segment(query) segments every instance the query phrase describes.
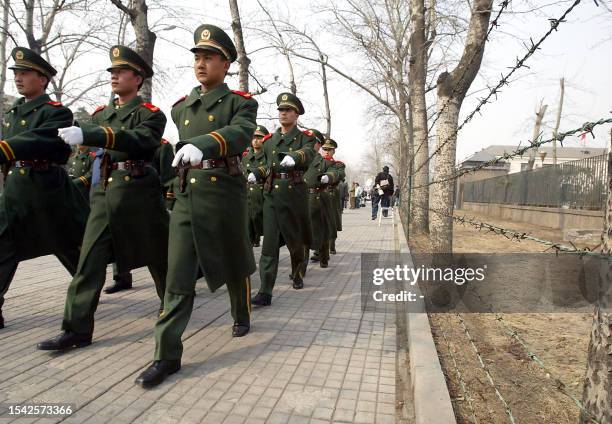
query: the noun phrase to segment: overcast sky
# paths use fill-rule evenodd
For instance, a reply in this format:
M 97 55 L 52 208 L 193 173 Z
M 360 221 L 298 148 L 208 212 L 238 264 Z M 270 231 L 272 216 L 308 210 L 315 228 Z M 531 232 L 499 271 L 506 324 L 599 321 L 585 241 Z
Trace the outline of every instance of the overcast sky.
M 612 13 L 596 6 L 592 0 L 584 0 L 527 63 L 531 69 L 521 69 L 493 103 L 485 106 L 481 117 L 477 116 L 459 133 L 457 156 L 459 160 L 491 144 L 515 145 L 530 138 L 536 108 L 542 98 L 549 106 L 545 121 L 545 136 L 549 138 L 557 107 L 560 76 L 566 79 L 565 103 L 561 130 L 573 129 L 586 121 L 612 117 Z M 153 102 L 169 115 L 171 105 L 197 85 L 192 68 L 192 55 L 188 50 L 193 44 L 192 30 L 200 23 L 208 22 L 216 24 L 231 32 L 229 7 L 226 0 L 180 2 L 174 0 L 163 3 L 182 8 L 183 14 L 179 23 L 190 29 L 164 32 L 156 45 L 155 62 L 167 75 L 165 82 L 155 82 Z M 526 51 L 522 43 L 530 38 L 537 40 L 550 28 L 548 18 L 560 16 L 573 1 L 563 1 L 529 13 L 521 13 L 535 4 L 542 5 L 541 1 L 513 1 L 510 13 L 503 15 L 486 48 L 482 70 L 469 92 L 477 94 L 467 97 L 462 109 L 463 117 L 472 110 L 486 84 L 493 85 Z M 336 156 L 353 166 L 359 163 L 372 140 L 380 136 L 373 130 L 376 114 L 371 107 L 374 103 L 368 95 L 342 78 L 331 73 L 330 90 L 332 114 L 332 136 L 340 145 Z M 261 32 L 272 30 L 265 22 L 256 1 L 239 1 L 248 51 L 258 50 L 251 55 L 253 71 L 271 91 L 260 97 L 260 122 L 271 130 L 276 127 L 274 100 L 280 91 L 286 91 L 288 81 L 285 61 L 272 49 L 267 48 Z M 350 52 L 334 35 L 333 22 L 318 12 L 321 1 L 309 0 L 287 3 L 274 0 L 261 0 L 275 16 L 280 16 L 313 33 L 329 56 L 329 61 L 351 75 L 360 76 L 362 66 L 358 57 Z M 302 119 L 303 124 L 324 130 L 322 89 L 320 81 L 312 72 L 317 66 L 295 59 L 295 69 L 298 79 L 298 94 L 304 101 L 308 113 Z M 609 138 L 610 125 L 596 130 L 596 139 L 588 138 L 584 143 L 589 146 L 607 146 Z M 109 59 L 102 54 L 89 60 L 84 70 L 99 66 L 103 73 Z M 177 130 L 169 118 L 165 137 L 177 142 Z M 161 10 L 151 10 L 153 21 L 166 19 Z M 578 138 L 573 138 L 564 144 L 570 146 L 580 145 Z M 229 78 L 230 88 L 237 88 L 237 78 Z M 7 92 L 14 93 L 12 81 L 8 81 Z M 105 91 L 101 91 L 100 103 L 106 103 Z M 251 81 L 251 90 L 258 87 Z

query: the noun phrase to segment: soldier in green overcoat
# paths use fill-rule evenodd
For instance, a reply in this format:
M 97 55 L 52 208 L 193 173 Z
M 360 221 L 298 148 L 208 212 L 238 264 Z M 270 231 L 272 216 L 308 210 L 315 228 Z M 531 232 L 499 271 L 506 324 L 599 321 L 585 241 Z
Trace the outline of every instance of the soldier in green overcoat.
M 246 181 L 241 169 L 241 155 L 251 141 L 256 125 L 258 104 L 249 93 L 230 90 L 224 81 L 231 63 L 236 60 L 237 52 L 231 39 L 222 29 L 205 23 L 194 32 L 194 73 L 200 85 L 194 88 L 189 95 L 180 99 L 172 108 L 172 119 L 178 128 L 179 140 L 173 165 L 178 167 L 178 176 L 173 184 L 175 201 L 170 220 L 169 263 L 167 286 L 163 311 L 155 327 L 156 348 L 153 362 L 136 380 L 136 384 L 148 388 L 159 384 L 169 375 L 180 370 L 183 347 L 181 337 L 189 321 L 194 303 L 196 279 L 202 273 L 212 292 L 226 284 L 228 290 L 233 320 L 232 335 L 237 338 L 246 335 L 250 328 L 250 276 L 255 270 L 253 251 L 248 236 L 246 222 L 247 217 Z
M 329 242 L 336 237 L 336 227 L 334 217 L 334 212 L 332 201 L 332 196 L 327 188 L 338 181 L 338 173 L 333 161 L 328 158 L 324 158 L 322 154 L 318 154 L 311 163 L 305 175 L 305 179 L 308 185 L 310 218 L 312 229 L 312 243 L 310 248 L 314 250 L 322 268 L 327 268 L 329 260 Z M 317 137 L 317 142 L 315 148 L 318 152 L 321 145 L 328 146 L 329 140 L 325 141 L 323 135 L 318 131 L 313 129 L 312 131 Z
M 323 147 L 324 157 L 332 161 L 339 175 L 339 179 L 330 185 L 328 189 L 332 196 L 334 215 L 334 219 L 337 231 L 342 231 L 342 211 L 343 213 L 341 195 L 338 185 L 345 177 L 345 165 L 343 162 L 335 160 L 334 157 L 338 144 L 332 139 L 328 140 L 329 144 Z M 336 254 L 336 235 L 330 242 L 330 254 Z
M 149 65 L 135 52 L 124 46 L 115 46 L 110 49 L 111 67 L 107 69 L 111 74 L 111 86 L 117 97 L 107 106 L 100 106 L 93 115 L 90 123 L 79 123 L 80 127 L 71 127 L 58 130 L 60 136 L 69 145 L 83 145 L 106 148 L 101 163 L 102 180 L 95 186 L 91 198 L 91 212 L 88 219 L 77 271 L 68 289 L 61 334 L 55 338 L 39 343 L 38 348 L 42 350 L 60 350 L 90 345 L 94 328 L 94 315 L 105 279 L 107 263 L 116 262 L 118 273 L 123 273 L 139 267 L 147 266 L 153 278 L 158 296 L 163 299 L 167 267 L 168 227 L 169 216 L 164 206 L 159 176 L 151 164 L 156 150 L 159 146 L 166 122 L 165 116 L 159 108 L 143 101 L 138 92 L 145 78 L 149 78 L 154 74 Z
M 95 161 L 96 155 L 95 151 L 88 147 L 80 145 L 75 149 L 68 162 L 68 174 L 72 179 L 73 182 L 87 201 L 89 202 L 90 191 L 91 187 L 93 170 L 93 165 Z
M 263 179 L 247 184 L 248 218 L 248 223 L 249 237 L 254 247 L 260 247 L 260 239 L 263 234 Z M 246 176 L 258 167 L 264 165 L 264 155 L 262 145 L 263 141 L 271 137 L 268 130 L 263 125 L 257 125 L 251 144 L 251 146 L 243 155 L 242 162 L 243 170 Z
M 265 165 L 259 167 L 249 174 L 248 179 L 251 183 L 265 177 L 264 194 L 264 239 L 259 266 L 261 286 L 258 293 L 253 299 L 252 304 L 259 306 L 270 306 L 278 270 L 279 250 L 286 243 L 291 258 L 293 289 L 303 289 L 303 278 L 312 236 L 308 208 L 308 188 L 304 181 L 304 174 L 316 154 L 314 147 L 316 139 L 311 130 L 300 131 L 297 126 L 297 118 L 304 113 L 304 108 L 299 98 L 291 93 L 280 93 L 277 98 L 277 106 L 281 126 L 264 144 Z
M 3 190 L 0 194 L 0 328 L 4 327 L 2 309 L 4 298 L 20 261 L 51 254 L 55 254 L 71 275 L 76 272 L 80 248 L 89 209 L 87 203 L 64 169 L 72 150 L 58 136 L 58 129 L 72 124 L 73 118 L 72 112 L 58 102 L 52 101 L 45 91 L 56 70 L 34 51 L 16 46 L 11 55 L 15 63 L 8 68 L 13 70 L 16 87 L 21 96 L 4 115 L 3 137 L 0 141 L 0 167 L 5 177 Z

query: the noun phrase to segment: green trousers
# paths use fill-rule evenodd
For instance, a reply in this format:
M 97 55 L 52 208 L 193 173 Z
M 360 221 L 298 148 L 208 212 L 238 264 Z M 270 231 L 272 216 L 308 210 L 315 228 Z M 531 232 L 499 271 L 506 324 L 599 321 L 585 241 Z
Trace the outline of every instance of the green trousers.
M 279 244 L 279 249 L 272 255 L 265 255 L 262 253 L 260 257 L 259 267 L 261 284 L 259 292 L 272 296 L 273 289 L 276 281 L 278 270 L 280 243 Z M 309 248 L 304 246 L 294 250 L 290 249 L 291 267 L 291 276 L 299 275 L 302 278 L 304 278 L 307 268 L 309 257 Z
M 112 263 L 113 275 L 113 280 L 118 281 L 125 281 L 125 280 L 130 278 L 131 274 L 130 270 L 129 272 L 119 273 L 116 263 Z
M 16 248 L 7 230 L 0 235 L 0 311 L 4 303 L 4 297 L 8 290 L 16 271 L 18 264 L 16 256 Z M 77 269 L 77 265 L 79 256 L 79 251 L 76 247 L 72 252 L 68 252 L 63 254 L 56 254 L 56 256 L 71 275 L 74 275 Z
M 328 240 L 323 242 L 319 251 L 320 262 L 323 263 L 328 263 L 330 258 L 330 241 Z
M 181 358 L 183 350 L 181 338 L 188 324 L 193 309 L 195 294 L 195 287 L 198 275 L 199 265 L 193 236 L 190 228 L 182 228 L 180 232 L 170 232 L 167 284 L 164 300 L 164 308 L 155 326 L 155 338 L 156 346 L 154 360 L 176 360 Z M 250 275 L 241 280 L 226 283 L 230 300 L 232 319 L 237 323 L 249 325 L 251 309 L 251 288 Z
M 107 265 L 114 260 L 112 237 L 108 225 L 92 247 L 88 255 L 80 257 L 76 273 L 69 286 L 65 305 L 64 318 L 62 324 L 62 329 L 85 334 L 92 334 L 94 329 L 94 315 L 98 305 L 101 292 L 105 282 Z M 164 296 L 167 265 L 159 262 L 159 264 L 149 265 L 148 268 L 154 281 L 158 296 L 163 301 Z

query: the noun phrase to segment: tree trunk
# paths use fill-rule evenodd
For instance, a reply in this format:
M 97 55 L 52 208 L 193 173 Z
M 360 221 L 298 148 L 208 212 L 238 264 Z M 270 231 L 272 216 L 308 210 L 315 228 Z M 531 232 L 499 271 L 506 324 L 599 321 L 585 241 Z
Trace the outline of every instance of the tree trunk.
M 612 265 L 602 261 L 602 270 L 600 274 L 599 299 L 594 311 L 587 359 L 588 361 L 583 390 L 583 403 L 587 411 L 602 424 L 612 424 L 612 283 Z M 610 255 L 612 251 L 612 149 L 608 154 L 608 193 L 607 206 L 602 237 L 603 247 L 603 253 Z M 588 414 L 581 412 L 580 422 L 584 424 L 592 422 Z M 611 146 L 612 144 L 612 131 L 611 133 Z
M 438 153 L 435 161 L 436 179 L 443 179 L 452 175 L 455 171 L 456 149 L 456 132 L 461 104 L 457 99 L 452 98 L 451 75 L 445 72 L 441 74 L 437 82 L 437 101 L 439 117 L 436 130 L 437 144 L 445 143 Z M 448 212 L 449 216 L 433 212 L 430 217 L 430 239 L 432 251 L 436 253 L 452 253 L 452 243 L 453 221 L 451 217 L 454 209 L 454 180 L 431 185 L 432 210 Z M 418 205 L 413 202 L 415 209 Z
M 4 0 L 2 3 L 2 31 L 0 35 L 0 123 L 4 122 L 5 98 L 5 89 L 7 77 L 6 78 L 7 66 L 7 56 L 6 49 L 8 37 L 8 28 L 10 0 Z M 0 125 L 0 138 L 2 137 L 3 127 L 4 126 Z
M 413 162 L 414 169 L 418 169 L 412 184 L 417 187 L 411 195 L 411 200 L 415 206 L 411 211 L 411 231 L 415 234 L 423 234 L 428 232 L 428 226 L 429 188 L 425 186 L 429 180 L 429 166 L 425 163 L 428 159 L 429 154 L 428 141 L 427 110 L 425 93 L 427 54 L 427 49 L 425 35 L 425 16 L 424 0 L 410 0 L 411 20 L 410 50 L 411 54 L 409 78 L 412 128 L 414 143 L 414 151 L 416 155 Z
M 325 134 L 329 139 L 331 136 L 331 114 L 329 98 L 328 89 L 328 85 L 326 69 L 326 65 L 323 63 L 321 63 L 322 80 L 323 88 L 323 93 L 325 104 L 326 129 Z
M 540 134 L 541 125 L 543 120 L 543 118 L 547 109 L 547 105 L 543 105 L 543 99 L 540 104 L 539 109 L 536 113 L 536 119 L 532 136 L 532 141 L 536 141 Z M 535 162 L 537 149 L 533 147 L 530 152 L 527 169 L 532 171 Z
M 136 36 L 137 48 L 139 54 L 152 68 L 154 61 L 154 51 L 156 40 L 156 34 L 149 29 L 148 20 L 148 7 L 145 0 L 134 0 L 133 5 L 133 14 L 130 18 Z M 144 101 L 148 102 L 152 102 L 152 78 L 147 78 L 141 88 L 140 93 Z
M 239 89 L 245 92 L 249 92 L 249 76 L 248 72 L 250 61 L 246 53 L 239 10 L 237 0 L 229 0 L 230 9 L 232 18 L 232 30 L 233 30 L 237 53 L 237 61 L 239 65 Z
M 553 152 L 553 165 L 557 166 L 557 142 L 556 138 L 559 130 L 562 113 L 564 98 L 564 89 L 565 85 L 564 82 L 564 78 L 560 78 L 560 96 L 558 108 L 557 112 L 556 121 L 555 127 L 553 131 L 553 144 L 552 148 Z
M 475 0 L 473 4 L 465 47 L 458 65 L 451 73 L 445 72 L 440 75 L 437 81 L 437 107 L 439 115 L 436 132 L 438 153 L 435 160 L 436 178 L 440 180 L 450 180 L 432 185 L 431 197 L 434 211 L 430 217 L 430 237 L 432 252 L 437 253 L 452 253 L 452 241 L 455 180 L 451 178 L 455 170 L 456 148 L 456 134 L 460 109 L 466 94 L 476 76 L 481 65 L 491 13 L 492 0 Z

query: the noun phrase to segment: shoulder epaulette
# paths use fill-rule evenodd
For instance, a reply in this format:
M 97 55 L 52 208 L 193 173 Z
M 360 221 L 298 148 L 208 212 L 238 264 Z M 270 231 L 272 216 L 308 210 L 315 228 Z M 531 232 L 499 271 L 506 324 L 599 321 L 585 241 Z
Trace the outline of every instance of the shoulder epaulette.
M 272 133 L 265 135 L 263 139 L 262 138 L 262 143 L 266 141 L 267 140 L 272 137 Z
M 252 98 L 252 94 L 251 93 L 235 90 L 231 90 L 232 93 L 236 94 L 248 99 Z
M 102 105 L 95 109 L 95 110 L 92 114 L 92 116 L 101 111 L 106 107 L 106 105 Z
M 248 150 L 245 150 L 242 154 L 242 156 L 243 158 L 247 156 L 248 154 Z
M 46 103 L 49 104 L 53 106 L 62 106 L 62 103 L 60 102 L 54 101 L 50 101 Z
M 156 106 L 150 103 L 146 102 L 145 102 L 140 105 L 148 109 L 153 112 L 157 112 L 160 110 L 159 107 Z
M 342 165 L 345 165 L 342 161 L 336 160 L 335 159 L 335 163 Z
M 162 145 L 166 144 L 169 144 L 169 141 L 164 138 L 161 139 L 161 143 Z
M 313 132 L 310 130 L 305 130 L 301 132 L 309 136 L 315 136 Z
M 182 97 L 175 102 L 172 106 L 173 107 L 177 105 L 179 103 L 183 101 L 187 98 L 187 95 L 186 95 Z

